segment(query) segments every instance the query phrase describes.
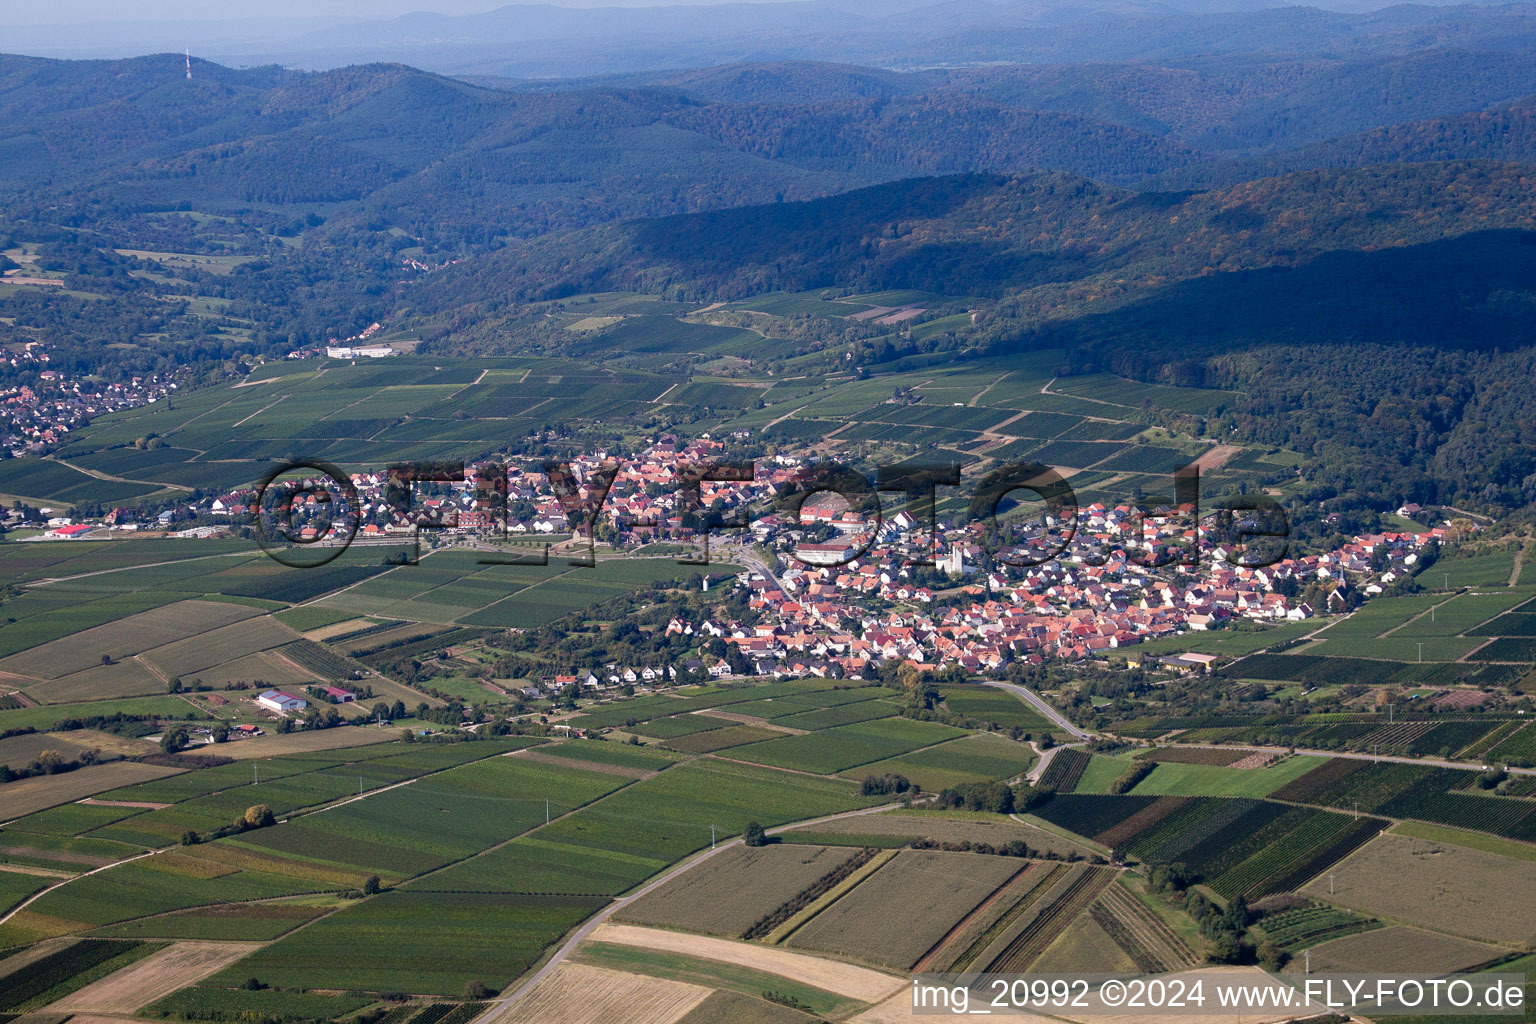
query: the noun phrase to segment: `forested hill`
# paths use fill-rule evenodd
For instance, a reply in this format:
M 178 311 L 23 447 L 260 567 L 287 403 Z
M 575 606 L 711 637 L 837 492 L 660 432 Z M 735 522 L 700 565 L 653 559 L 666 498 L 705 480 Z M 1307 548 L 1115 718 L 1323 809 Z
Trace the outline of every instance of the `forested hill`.
M 0 182 L 0 201 L 9 220 L 90 225 L 118 245 L 141 248 L 136 215 L 177 209 L 240 217 L 326 236 L 395 230 L 394 247 L 422 244 L 429 252 L 474 248 L 590 224 L 815 197 L 918 175 L 1053 170 L 1129 186 L 1176 173 L 1265 176 L 1280 168 L 1423 158 L 1526 157 L 1517 135 L 1479 117 L 1530 92 L 1536 61 L 1530 52 L 1439 50 L 1346 59 L 1220 57 L 1166 64 L 1003 66 L 903 73 L 803 62 L 632 76 L 614 80 L 488 88 L 396 65 L 368 65 L 312 74 L 269 68 L 236 70 L 197 60 L 187 82 L 181 54 L 82 63 L 0 56 Z M 1211 166 L 1212 159 L 1245 159 L 1363 129 L 1376 133 L 1260 163 Z M 1447 118 L 1444 130 L 1393 128 L 1405 119 Z M 1524 107 L 1493 114 L 1515 118 Z
M 865 291 L 904 288 L 999 299 L 1002 314 L 1045 318 L 1083 305 L 1125 302 L 1150 288 L 1217 273 L 1300 266 L 1324 254 L 1416 245 L 1493 229 L 1536 230 L 1536 209 L 1530 201 L 1536 168 L 1491 162 L 1381 165 L 1349 171 L 1306 172 L 1203 192 L 1144 194 L 1065 174 L 962 175 L 901 181 L 801 203 L 783 203 L 606 225 L 514 246 L 458 267 L 427 291 L 428 305 L 446 308 L 484 300 L 548 298 L 594 290 L 660 291 L 703 303 L 780 290 L 831 288 Z
M 1154 184 L 1165 189 L 1223 186 L 1258 178 L 1273 177 L 1300 170 L 1362 166 L 1381 163 L 1479 159 L 1536 164 L 1536 95 L 1501 108 L 1388 126 L 1242 161 L 1214 161 L 1194 165 L 1156 177 Z

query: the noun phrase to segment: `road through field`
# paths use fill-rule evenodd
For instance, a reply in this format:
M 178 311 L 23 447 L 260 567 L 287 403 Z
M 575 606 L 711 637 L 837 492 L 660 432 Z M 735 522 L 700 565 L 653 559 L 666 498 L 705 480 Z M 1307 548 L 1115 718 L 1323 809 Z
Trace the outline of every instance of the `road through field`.
M 632 894 L 616 899 L 584 923 L 568 938 L 548 961 L 509 994 L 493 1002 L 472 1024 L 489 1024 L 504 1014 L 541 981 L 547 977 L 584 941 L 616 912 L 721 852 L 742 844 L 743 840 L 738 838 L 723 843 L 673 867 Z M 793 822 L 766 830 L 768 834 L 775 835 L 790 829 L 814 825 L 891 810 L 900 805 L 892 803 L 870 808 L 865 808 L 804 821 Z
M 1019 697 L 1031 705 L 1055 725 L 1066 731 L 1079 740 L 1087 740 L 1092 738 L 1092 734 L 1074 725 L 1052 705 L 1030 689 L 1016 684 L 1000 681 L 984 681 L 982 685 L 1002 689 Z

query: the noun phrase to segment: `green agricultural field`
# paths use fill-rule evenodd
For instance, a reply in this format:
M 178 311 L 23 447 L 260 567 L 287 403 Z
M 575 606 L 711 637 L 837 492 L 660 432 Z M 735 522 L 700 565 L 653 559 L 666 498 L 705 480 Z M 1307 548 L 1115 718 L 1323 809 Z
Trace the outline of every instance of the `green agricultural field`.
M 1447 602 L 1444 595 L 1419 594 L 1399 597 L 1380 597 L 1370 600 L 1350 615 L 1327 627 L 1320 635 L 1320 640 L 1375 638 L 1391 630 L 1398 630 L 1411 620 L 1435 606 Z
M 263 1020 L 324 1021 L 346 1016 L 373 1001 L 370 997 L 357 995 L 325 995 L 288 991 L 274 988 L 252 991 L 242 988 L 200 985 L 182 989 L 152 1004 L 143 1011 L 146 1015 L 188 1020 L 227 1021 L 248 1014 Z
M 1453 636 L 1465 633 L 1527 601 L 1533 596 L 1529 590 L 1509 591 L 1473 591 L 1457 595 L 1432 609 L 1430 613 L 1421 615 L 1394 633 L 1393 637 L 1428 637 Z
M 1405 821 L 1397 824 L 1391 830 L 1393 834 L 1451 844 L 1515 859 L 1536 862 L 1536 845 L 1515 841 L 1481 833 L 1425 822 Z
M 29 896 L 52 882 L 48 877 L 9 871 L 0 872 L 0 914 L 6 913 Z
M 780 714 L 772 718 L 774 725 L 787 728 L 814 731 L 891 717 L 900 713 L 900 707 L 893 702 L 882 700 L 868 700 L 784 715 Z M 780 701 L 781 709 L 793 706 L 786 701 Z
M 536 749 L 540 758 L 557 758 L 570 761 L 574 766 L 593 765 L 606 765 L 646 772 L 660 770 L 676 763 L 678 757 L 653 748 L 599 741 L 570 740 L 562 743 L 546 744 Z
M 880 720 L 833 728 L 817 733 L 784 737 L 733 749 L 732 756 L 744 760 L 818 774 L 830 774 L 898 755 L 964 735 L 964 731 L 929 723 L 897 718 Z
M 154 938 L 265 941 L 274 939 L 327 913 L 333 912 L 347 904 L 334 898 L 323 903 L 319 897 L 307 901 L 276 901 L 222 905 L 145 918 L 102 929 L 91 934 L 107 937 L 150 939 Z
M 672 767 L 493 852 L 414 882 L 413 887 L 475 891 L 508 891 L 511 886 L 549 892 L 623 892 L 672 862 L 717 840 L 739 834 L 751 820 L 766 826 L 858 808 L 878 801 L 860 797 L 854 784 L 705 758 Z
M 77 836 L 132 815 L 142 813 L 143 808 L 129 807 L 90 805 L 71 803 L 44 810 L 14 821 L 8 826 L 8 830 L 26 833 L 63 837 Z
M 1315 620 L 1256 628 L 1192 631 L 1183 635 L 1156 639 L 1137 646 L 1134 652 L 1149 655 L 1189 652 L 1210 653 L 1236 658 L 1300 637 L 1318 630 L 1323 625 Z
M 1100 794 L 1107 793 L 1111 784 L 1125 773 L 1132 763 L 1130 758 L 1121 756 L 1108 756 L 1095 754 L 1091 757 L 1078 782 L 1071 792 L 1083 794 Z
M 522 974 L 553 941 L 601 906 L 603 901 L 586 898 L 416 892 L 391 892 L 353 906 L 283 938 L 211 978 L 206 984 L 234 987 L 252 976 L 295 989 L 397 991 L 459 997 L 472 980 L 500 989 Z
M 1280 761 L 1265 768 L 1240 770 L 1208 765 L 1172 763 L 1159 763 L 1156 769 L 1130 791 L 1136 795 L 1255 797 L 1266 796 L 1323 763 L 1326 758 L 1298 755 Z
M 630 780 L 611 774 L 556 766 L 519 758 L 490 757 L 318 814 L 307 816 L 231 841 L 235 846 L 280 860 L 362 870 L 396 878 L 411 876 L 471 855 L 543 823 L 548 803 L 549 813 L 559 815 L 618 788 Z M 486 743 L 485 755 L 494 754 L 495 747 Z
M 729 687 L 682 687 L 669 693 L 637 697 L 592 705 L 572 723 L 588 728 L 608 728 L 696 711 L 721 708 L 737 713 L 759 715 L 759 705 L 769 705 L 776 714 L 803 714 L 810 705 L 788 701 L 789 697 L 809 697 L 818 692 L 832 690 L 836 684 L 829 680 L 791 680 L 774 683 L 751 683 Z M 840 691 L 846 694 L 879 693 L 885 692 L 871 687 Z
M 730 938 L 738 937 L 781 905 L 852 858 L 852 848 L 777 844 L 758 848 L 738 846 L 707 861 L 623 909 L 615 919 L 632 923 L 679 929 Z
M 1484 641 L 1478 638 L 1406 635 L 1401 631 L 1388 637 L 1352 639 L 1326 639 L 1307 648 L 1307 654 L 1334 657 L 1369 659 L 1417 663 L 1422 653 L 1423 662 L 1452 662 L 1464 657 Z
M 978 734 L 958 738 L 920 751 L 851 769 L 843 773 L 844 777 L 859 779 L 887 774 L 900 774 L 930 792 L 963 783 L 1012 779 L 1028 770 L 1036 759 L 1028 746 L 991 734 Z
M 1467 586 L 1474 587 L 1507 585 L 1513 572 L 1515 551 L 1511 549 L 1497 553 L 1470 557 L 1458 557 L 1443 555 L 1418 578 L 1425 586 L 1445 586 L 1448 581 L 1451 588 Z
M 27 827 L 47 826 L 53 822 L 42 820 L 56 811 L 82 806 L 75 803 L 20 819 L 0 832 L 0 862 L 27 867 L 44 868 L 55 872 L 80 873 L 144 852 L 140 847 L 114 841 L 23 831 Z M 122 813 L 135 813 L 131 809 L 122 809 Z
M 185 872 L 158 856 L 116 866 L 106 871 L 74 880 L 43 895 L 18 917 L 18 924 L 36 924 L 55 935 L 188 908 L 226 902 L 287 896 L 330 888 L 321 884 L 253 871 L 237 871 L 209 877 Z
M 1003 728 L 1019 727 L 1028 732 L 1039 734 L 1050 732 L 1051 725 L 1029 705 L 1011 693 L 989 688 L 973 687 L 962 689 L 949 689 L 944 691 L 945 705 L 952 712 L 995 724 Z
M 345 621 L 353 617 L 350 613 L 318 606 L 305 606 L 287 609 L 274 613 L 274 617 L 293 630 L 303 632 L 319 629 L 326 626 Z
M 773 738 L 782 734 L 775 730 L 747 725 L 733 725 L 723 729 L 694 734 L 669 740 L 665 744 L 668 748 L 683 752 L 700 754 L 713 752 Z
M 703 715 L 686 714 L 670 717 L 654 718 L 645 723 L 633 727 L 628 730 L 642 736 L 660 739 L 672 739 L 723 728 L 728 724 L 727 720 Z

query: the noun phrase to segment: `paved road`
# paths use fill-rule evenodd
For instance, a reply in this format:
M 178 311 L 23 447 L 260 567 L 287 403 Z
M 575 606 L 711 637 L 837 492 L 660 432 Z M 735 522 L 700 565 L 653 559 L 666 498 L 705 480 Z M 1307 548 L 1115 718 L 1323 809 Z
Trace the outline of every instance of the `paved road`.
M 729 549 L 732 553 L 727 556 L 728 560 L 743 565 L 754 572 L 761 574 L 787 595 L 791 593 L 769 568 L 766 563 L 750 545 L 736 545 Z
M 582 925 L 541 968 L 508 995 L 495 1001 L 472 1024 L 487 1024 L 504 1013 L 536 985 L 550 974 L 599 926 L 604 923 L 617 911 L 669 882 L 678 876 L 726 850 L 742 844 L 741 837 L 724 842 L 674 867 L 633 894 L 616 899 Z M 790 829 L 813 825 L 890 810 L 901 805 L 892 803 L 871 808 L 866 808 L 804 821 L 793 822 L 767 830 L 768 835 L 775 835 Z
M 1030 704 L 1055 725 L 1067 732 L 1077 739 L 1086 741 L 1093 738 L 1093 734 L 1074 725 L 1052 705 L 1030 689 L 1016 684 L 999 681 L 987 681 L 981 684 L 1005 690 L 1024 700 Z

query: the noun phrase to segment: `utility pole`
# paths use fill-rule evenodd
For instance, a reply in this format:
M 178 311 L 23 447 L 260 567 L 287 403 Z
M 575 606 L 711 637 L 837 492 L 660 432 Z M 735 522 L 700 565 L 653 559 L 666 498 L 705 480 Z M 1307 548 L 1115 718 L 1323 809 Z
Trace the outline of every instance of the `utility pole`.
M 1304 953 L 1305 963 L 1305 974 L 1310 974 L 1310 950 L 1306 950 Z
M 253 785 L 259 784 L 259 765 L 253 762 Z
M 1418 656 L 1418 663 L 1422 665 L 1422 650 L 1423 642 L 1417 642 Z
M 711 831 L 712 835 L 711 842 L 711 848 L 713 851 L 716 847 L 716 826 L 711 825 Z
M 1334 895 L 1335 891 L 1335 875 L 1331 871 L 1329 875 L 1330 891 L 1330 896 Z
M 546 798 L 546 825 L 550 824 L 551 818 L 550 805 L 549 798 Z

